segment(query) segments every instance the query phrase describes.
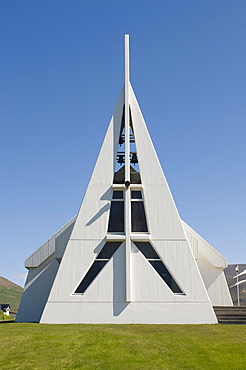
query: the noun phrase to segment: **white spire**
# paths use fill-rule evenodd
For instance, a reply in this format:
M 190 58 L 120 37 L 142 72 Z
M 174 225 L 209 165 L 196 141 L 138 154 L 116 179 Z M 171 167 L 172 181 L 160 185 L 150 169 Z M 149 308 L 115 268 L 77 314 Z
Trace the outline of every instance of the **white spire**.
M 129 59 L 129 34 L 125 34 L 125 38 L 124 36 L 125 42 L 125 84 L 127 84 L 130 80 L 130 76 Z
M 130 121 L 129 116 L 130 112 L 129 107 L 129 36 L 127 33 L 125 36 L 125 181 L 130 181 L 130 124 L 129 126 Z M 126 239 L 125 241 L 126 263 L 126 301 L 129 302 L 131 301 L 131 241 L 130 237 L 131 229 L 131 192 L 130 186 L 125 188 L 125 235 Z
M 125 36 L 125 181 L 130 181 L 130 152 L 129 123 L 129 36 L 127 33 Z

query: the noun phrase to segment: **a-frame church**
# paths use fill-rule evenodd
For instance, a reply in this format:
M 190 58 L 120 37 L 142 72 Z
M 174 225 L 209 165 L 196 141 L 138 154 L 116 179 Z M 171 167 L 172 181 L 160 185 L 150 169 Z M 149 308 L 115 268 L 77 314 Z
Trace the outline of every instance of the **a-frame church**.
M 217 251 L 181 220 L 167 183 L 129 79 L 129 36 L 125 34 L 125 82 L 117 103 L 78 214 L 27 259 L 25 265 L 29 271 L 16 321 L 21 322 L 59 323 L 154 323 L 197 324 L 218 322 L 212 306 L 219 305 L 233 305 L 223 272 L 227 261 Z

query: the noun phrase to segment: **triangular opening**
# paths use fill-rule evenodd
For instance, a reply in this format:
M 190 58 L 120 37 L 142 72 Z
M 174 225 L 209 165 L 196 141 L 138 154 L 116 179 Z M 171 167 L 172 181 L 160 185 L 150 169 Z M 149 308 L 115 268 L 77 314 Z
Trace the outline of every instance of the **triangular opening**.
M 149 242 L 134 242 L 137 247 L 144 256 L 152 266 L 162 279 L 172 291 L 175 294 L 184 294 L 184 293 L 181 289 L 178 284 L 175 280 L 172 275 L 163 262 L 153 247 Z
M 121 244 L 121 242 L 107 242 L 102 249 L 91 266 L 86 274 L 75 291 L 74 294 L 83 294 L 95 279 L 100 272 L 108 262 L 119 247 Z

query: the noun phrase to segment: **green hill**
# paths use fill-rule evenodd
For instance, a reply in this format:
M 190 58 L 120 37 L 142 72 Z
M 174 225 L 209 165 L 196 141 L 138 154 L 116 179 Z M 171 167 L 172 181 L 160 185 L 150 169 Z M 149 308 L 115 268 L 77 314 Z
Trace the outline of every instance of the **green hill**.
M 11 310 L 11 312 L 16 313 L 18 309 L 22 294 L 23 290 L 24 289 L 20 286 L 12 282 L 5 278 L 0 276 L 0 295 L 1 301 L 0 303 L 6 303 L 10 304 Z

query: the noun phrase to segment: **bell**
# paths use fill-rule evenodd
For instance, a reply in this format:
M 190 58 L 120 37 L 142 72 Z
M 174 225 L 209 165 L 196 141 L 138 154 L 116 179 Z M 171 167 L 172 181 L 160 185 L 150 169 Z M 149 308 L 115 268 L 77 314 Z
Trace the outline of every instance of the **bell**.
M 124 162 L 124 155 L 118 155 L 118 159 L 117 162 L 122 165 Z
M 137 154 L 135 153 L 132 154 L 131 163 L 135 165 L 137 162 L 138 164 Z
M 120 147 L 122 144 L 124 144 L 124 140 L 123 137 L 120 137 L 119 142 Z

